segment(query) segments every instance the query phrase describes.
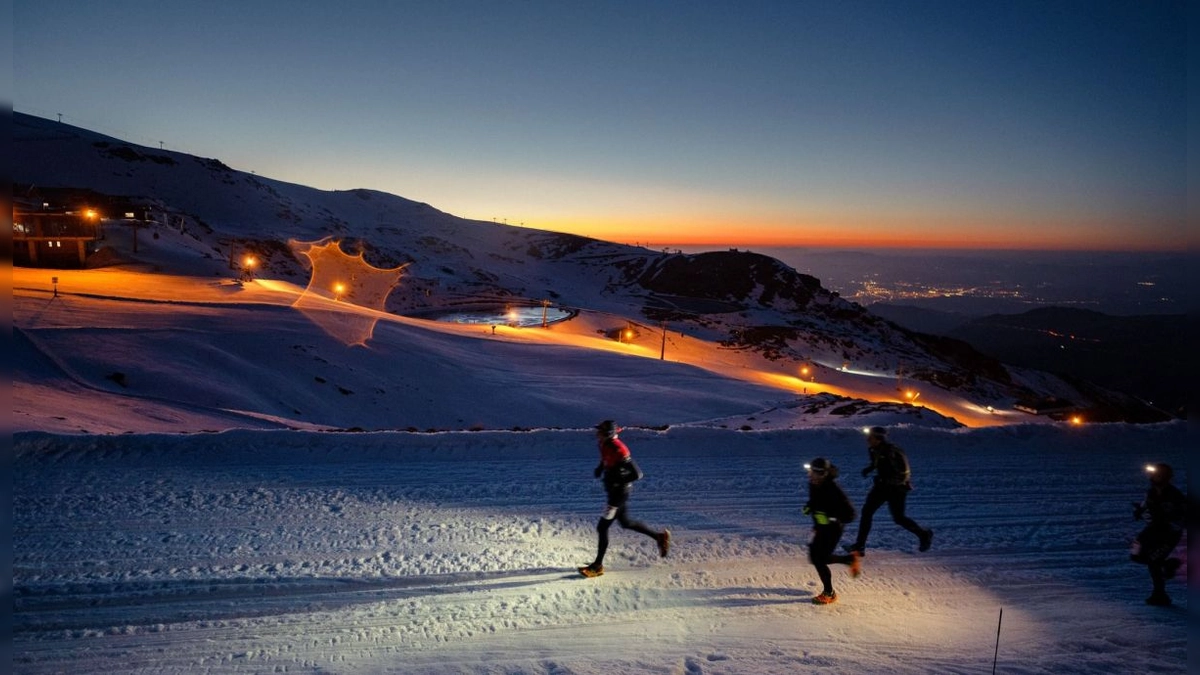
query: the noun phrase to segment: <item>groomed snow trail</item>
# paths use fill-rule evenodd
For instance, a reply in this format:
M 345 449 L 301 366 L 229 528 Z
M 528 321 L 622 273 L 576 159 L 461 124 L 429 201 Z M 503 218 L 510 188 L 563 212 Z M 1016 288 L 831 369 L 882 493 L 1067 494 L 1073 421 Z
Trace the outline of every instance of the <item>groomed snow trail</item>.
M 868 486 L 856 473 L 866 459 L 861 433 L 848 429 L 741 433 L 714 429 L 629 430 L 623 435 L 647 475 L 630 502 L 634 517 L 674 532 L 672 555 L 660 561 L 649 539 L 614 527 L 605 577 L 586 581 L 572 571 L 592 558 L 603 492 L 590 474 L 597 455 L 588 431 L 362 434 L 242 431 L 194 435 L 61 436 L 17 434 L 14 511 L 14 672 L 263 673 L 615 673 L 990 673 L 1000 607 L 1004 608 L 998 673 L 1187 672 L 1187 592 L 1179 579 L 1169 587 L 1179 606 L 1165 610 L 1142 605 L 1150 585 L 1144 569 L 1127 562 L 1127 543 L 1137 529 L 1128 505 L 1143 495 L 1142 463 L 1170 460 L 1184 485 L 1186 426 L 1060 428 L 1041 426 L 964 431 L 898 429 L 893 436 L 910 453 L 916 484 L 908 514 L 937 533 L 932 551 L 917 554 L 915 539 L 878 512 L 863 576 L 854 580 L 835 566 L 840 603 L 824 608 L 809 603 L 819 588 L 804 547 L 807 537 L 801 464 L 820 454 L 842 467 L 842 483 L 858 507 Z

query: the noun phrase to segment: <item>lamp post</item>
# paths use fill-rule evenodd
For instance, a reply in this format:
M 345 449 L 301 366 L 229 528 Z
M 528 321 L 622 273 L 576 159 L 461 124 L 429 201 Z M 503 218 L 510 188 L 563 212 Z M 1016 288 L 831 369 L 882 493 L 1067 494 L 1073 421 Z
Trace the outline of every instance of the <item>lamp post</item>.
M 254 270 L 258 263 L 257 258 L 253 255 L 247 254 L 243 259 L 243 278 L 248 281 L 253 280 L 254 276 Z

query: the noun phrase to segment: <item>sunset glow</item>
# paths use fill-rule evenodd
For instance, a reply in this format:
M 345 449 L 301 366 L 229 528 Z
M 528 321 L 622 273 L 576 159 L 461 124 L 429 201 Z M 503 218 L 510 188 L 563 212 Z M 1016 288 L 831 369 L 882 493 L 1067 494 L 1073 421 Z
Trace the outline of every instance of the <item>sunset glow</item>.
M 583 220 L 568 222 L 526 223 L 528 227 L 656 248 L 676 246 L 726 248 L 786 247 L 790 246 L 811 247 L 946 249 L 966 248 L 1020 250 L 1186 251 L 1189 245 L 1186 229 L 1182 222 L 1100 227 L 1077 221 L 1044 221 L 1016 224 L 978 218 L 964 218 L 953 223 L 911 218 L 882 218 L 861 220 L 817 220 L 787 223 L 732 217 L 728 219 L 712 220 L 698 218 L 666 219 L 659 221 Z M 1149 242 L 1142 234 L 1148 230 L 1162 232 L 1161 236 Z
M 934 3 L 922 11 L 901 11 L 890 3 L 770 3 L 747 8 L 667 3 L 482 5 L 470 12 L 432 2 L 295 8 L 277 1 L 225 6 L 118 1 L 64 6 L 21 0 L 14 4 L 14 110 L 104 133 L 155 151 L 211 157 L 234 169 L 326 190 L 372 189 L 404 197 L 456 216 L 650 246 L 773 247 L 784 246 L 1181 251 L 1187 246 L 1187 72 L 1184 3 Z M 94 26 L 112 26 L 141 37 L 135 49 Z

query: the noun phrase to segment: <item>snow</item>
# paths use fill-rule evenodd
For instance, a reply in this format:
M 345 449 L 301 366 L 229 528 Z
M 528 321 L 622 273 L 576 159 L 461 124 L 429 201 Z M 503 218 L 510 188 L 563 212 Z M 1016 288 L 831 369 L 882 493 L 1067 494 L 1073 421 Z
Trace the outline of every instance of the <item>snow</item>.
M 838 605 L 813 607 L 817 578 L 805 558 L 800 464 L 819 454 L 846 468 L 842 483 L 858 505 L 866 487 L 853 470 L 863 459 L 862 435 L 854 428 L 747 432 L 688 427 L 663 431 L 632 429 L 623 433 L 647 475 L 632 499 L 635 516 L 674 532 L 672 555 L 658 560 L 649 539 L 615 529 L 605 577 L 585 581 L 571 571 L 591 558 L 602 491 L 591 475 L 595 451 L 587 430 L 335 434 L 293 431 L 229 431 L 215 434 L 76 436 L 26 432 L 17 439 L 14 662 L 18 672 L 707 672 L 989 672 L 1001 607 L 1001 673 L 1186 672 L 1186 610 L 1147 608 L 1148 578 L 1126 558 L 1128 538 L 1136 531 L 1127 503 L 1140 497 L 1139 465 L 1153 458 L 1182 463 L 1187 433 L 1180 426 L 1010 427 L 966 431 L 906 428 L 895 432 L 916 466 L 909 514 L 936 532 L 934 549 L 917 554 L 913 537 L 879 517 L 862 577 L 852 580 L 835 568 Z M 1184 608 L 1188 601 L 1177 581 L 1170 590 Z
M 607 414 L 644 427 L 712 420 L 764 410 L 803 411 L 819 393 L 891 403 L 855 417 L 859 425 L 918 418 L 924 423 L 982 426 L 1039 421 L 998 402 L 972 401 L 946 390 L 924 389 L 920 407 L 900 405 L 894 378 L 875 373 L 817 367 L 816 381 L 802 381 L 791 364 L 771 362 L 758 353 L 723 348 L 719 343 L 690 335 L 648 329 L 621 343 L 605 336 L 605 330 L 630 320 L 591 310 L 545 329 L 475 326 L 403 317 L 313 295 L 296 285 L 280 280 L 231 281 L 113 269 L 79 271 L 55 270 L 57 296 L 48 270 L 17 268 L 13 270 L 14 318 L 22 359 L 43 364 L 38 377 L 14 381 L 14 416 L 17 426 L 68 432 L 119 433 L 132 430 L 185 431 L 224 429 L 234 418 L 255 426 L 430 430 L 592 425 L 601 401 Z M 797 413 L 772 425 L 807 426 L 847 420 Z M 80 404 L 47 406 L 44 396 L 60 396 L 71 390 Z M 136 398 L 141 421 L 128 419 L 131 395 Z M 102 406 L 114 412 L 82 418 Z
M 989 673 L 1038 673 L 1187 673 L 1187 571 L 1169 585 L 1175 608 L 1148 608 L 1149 575 L 1127 559 L 1128 544 L 1138 529 L 1128 506 L 1144 494 L 1143 463 L 1170 461 L 1186 485 L 1187 424 L 1067 426 L 931 391 L 925 407 L 895 405 L 894 379 L 830 369 L 808 385 L 754 354 L 728 350 L 696 336 L 672 335 L 660 360 L 661 334 L 645 332 L 629 345 L 599 335 L 613 319 L 592 311 L 544 330 L 467 326 L 396 316 L 315 297 L 298 306 L 304 289 L 281 280 L 247 282 L 117 269 L 60 272 L 56 298 L 46 270 L 13 269 L 13 672 L 265 673 Z M 908 514 L 936 532 L 932 551 L 918 554 L 915 539 L 878 513 L 861 578 L 833 570 L 840 602 L 824 608 L 808 602 L 820 588 L 805 551 L 803 462 L 824 455 L 843 468 L 842 483 L 857 506 L 865 498 L 863 425 L 886 423 L 915 466 Z M 572 571 L 592 558 L 603 492 L 590 473 L 597 459 L 590 426 L 613 417 L 645 473 L 630 502 L 634 516 L 674 532 L 672 555 L 662 561 L 647 538 L 614 528 L 604 577 L 585 581 Z M 327 328 L 357 322 L 371 327 L 365 345 L 348 344 Z M 839 394 L 875 401 L 850 415 L 834 414 Z

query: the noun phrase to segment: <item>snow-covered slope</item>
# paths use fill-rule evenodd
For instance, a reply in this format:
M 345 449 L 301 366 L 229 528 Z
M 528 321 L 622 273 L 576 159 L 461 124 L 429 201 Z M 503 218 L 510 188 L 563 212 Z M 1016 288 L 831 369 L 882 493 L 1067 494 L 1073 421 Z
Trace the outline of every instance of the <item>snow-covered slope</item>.
M 138 234 L 112 223 L 102 266 L 83 270 L 13 269 L 13 672 L 18 673 L 797 673 L 988 673 L 1064 673 L 1187 672 L 1187 609 L 1147 607 L 1148 577 L 1128 561 L 1129 503 L 1142 495 L 1144 462 L 1172 461 L 1183 475 L 1190 438 L 1185 424 L 1070 426 L 1012 409 L 1023 392 L 1071 396 L 1072 389 L 1048 374 L 1013 370 L 894 327 L 770 259 L 738 251 L 682 256 L 456 218 L 414 202 L 369 191 L 329 193 L 232 172 L 215 162 L 133 146 L 17 115 L 17 181 L 146 196 L 161 218 Z M 835 571 L 839 604 L 814 607 L 815 574 L 806 559 L 801 463 L 821 454 L 844 468 L 842 483 L 858 506 L 868 486 L 853 472 L 865 459 L 859 426 L 885 424 L 915 464 L 909 514 L 936 532 L 933 551 L 914 553 L 915 540 L 878 513 L 862 578 Z M 615 529 L 605 577 L 585 581 L 573 572 L 594 554 L 596 517 L 603 503 L 590 427 L 603 418 L 616 418 L 647 476 L 633 496 L 634 515 L 675 534 L 670 558 L 658 559 L 649 540 Z M 335 234 L 382 268 L 409 263 L 384 311 L 306 287 L 308 273 L 283 239 L 315 239 Z M 572 309 L 572 319 L 536 328 L 445 323 L 422 318 L 428 309 L 549 298 Z M 229 265 L 230 246 L 254 251 L 270 262 L 257 278 L 240 280 Z M 900 385 L 920 387 L 918 406 L 901 403 Z M 1175 580 L 1170 592 L 1184 608 L 1191 600 Z
M 806 673 L 978 674 L 997 673 L 1188 673 L 1188 593 L 1181 577 L 1168 584 L 1177 608 L 1147 607 L 1150 584 L 1145 568 L 1128 562 L 1128 542 L 1141 526 L 1129 516 L 1129 503 L 1143 495 L 1142 462 L 1166 460 L 1183 467 L 1189 432 L 1176 425 L 1034 426 L 968 430 L 893 429 L 915 466 L 908 514 L 935 532 L 933 550 L 918 554 L 915 538 L 878 513 L 861 578 L 834 565 L 835 606 L 811 605 L 820 583 L 807 559 L 802 462 L 824 455 L 843 468 L 842 484 L 858 506 L 867 487 L 854 470 L 866 460 L 862 435 L 851 429 L 740 432 L 707 428 L 626 431 L 623 435 L 646 474 L 631 498 L 632 515 L 674 533 L 670 557 L 660 560 L 650 539 L 614 527 L 604 577 L 583 580 L 573 569 L 592 560 L 603 491 L 591 474 L 596 448 L 588 430 L 358 434 L 281 431 L 91 437 L 21 434 L 15 440 L 13 673 L 423 673 L 432 674 L 669 673 L 744 675 Z
M 906 406 L 874 406 L 851 415 L 831 414 L 843 399 L 797 396 L 795 378 L 778 373 L 773 363 L 752 352 L 725 349 L 707 341 L 675 335 L 669 338 L 670 359 L 662 359 L 660 335 L 614 342 L 603 333 L 612 316 L 588 312 L 546 328 L 454 324 L 396 316 L 326 299 L 297 306 L 305 290 L 282 282 L 211 280 L 112 269 L 53 272 L 59 280 L 57 297 L 44 270 L 14 269 L 15 372 L 13 382 L 13 422 L 16 428 L 81 433 L 214 430 L 233 427 L 439 430 L 591 426 L 598 416 L 618 416 L 627 423 L 649 427 L 747 417 L 769 409 L 792 411 L 789 420 L 774 412 L 775 428 L 849 420 L 921 418 L 928 424 L 955 424 L 935 412 Z M 359 323 L 370 327 L 368 344 L 347 344 L 335 331 Z M 842 373 L 843 388 L 853 387 L 854 376 Z M 827 391 L 839 386 L 832 380 L 821 385 Z
M 287 420 L 288 424 L 375 428 L 453 428 L 576 425 L 581 413 L 561 413 L 565 402 L 580 408 L 619 398 L 651 424 L 753 412 L 799 395 L 825 391 L 882 402 L 905 403 L 901 379 L 920 389 L 921 402 L 945 416 L 964 421 L 961 406 L 937 407 L 941 398 L 969 402 L 972 411 L 1009 407 L 1021 398 L 1067 397 L 1086 409 L 1092 402 L 1083 392 L 1052 377 L 1033 377 L 980 356 L 964 345 L 910 333 L 823 289 L 818 282 L 768 257 L 737 251 L 682 255 L 455 217 L 418 202 L 370 190 L 323 191 L 232 170 L 218 161 L 134 145 L 18 112 L 14 117 L 14 184 L 30 192 L 70 187 L 138 200 L 150 206 L 153 222 L 135 232 L 118 223 L 111 224 L 96 263 L 131 274 L 114 290 L 93 295 L 139 301 L 166 275 L 192 277 L 201 286 L 217 284 L 234 303 L 249 298 L 229 261 L 249 251 L 261 260 L 257 285 L 270 281 L 303 288 L 311 274 L 291 243 L 333 238 L 377 267 L 405 266 L 402 280 L 384 305 L 393 314 L 421 315 L 463 305 L 552 302 L 581 313 L 555 332 L 611 336 L 629 326 L 645 356 L 669 349 L 675 360 L 700 366 L 717 354 L 754 371 L 752 404 L 740 382 L 711 386 L 654 372 L 649 383 L 633 383 L 618 364 L 567 350 L 516 353 L 477 338 L 434 344 L 383 323 L 365 350 L 327 350 L 328 336 L 305 337 L 295 314 L 254 307 L 212 321 L 213 309 L 181 304 L 172 309 L 178 325 L 166 322 L 155 332 L 138 331 L 136 318 L 126 326 L 82 323 L 62 329 L 15 321 L 27 344 L 49 358 L 74 363 L 75 380 L 112 391 L 106 375 L 130 374 L 119 393 L 263 418 Z M 685 412 L 635 392 L 670 381 L 675 400 L 688 384 L 696 399 L 723 402 L 715 412 L 693 401 Z M 612 389 L 595 401 L 561 391 L 564 382 L 607 377 Z M 328 414 L 330 390 L 354 402 L 354 415 Z M 14 279 L 18 294 L 47 288 L 37 271 Z M 504 415 L 466 413 L 480 396 L 502 407 Z M 124 301 L 84 312 L 81 316 L 119 315 L 132 305 Z M 252 339 L 262 321 L 294 338 Z M 550 359 L 566 364 L 578 355 L 578 362 L 564 372 L 542 372 Z M 97 274 L 69 288 L 75 298 L 85 297 Z M 871 388 L 844 383 L 848 372 L 875 383 Z M 521 385 L 495 374 L 498 369 L 522 372 Z M 224 378 L 214 391 L 195 383 Z M 431 403 L 410 414 L 416 397 Z M 142 353 L 165 354 L 149 364 Z M 454 354 L 453 367 L 437 354 Z M 588 349 L 613 346 L 591 340 Z M 17 383 L 27 380 L 18 362 Z

